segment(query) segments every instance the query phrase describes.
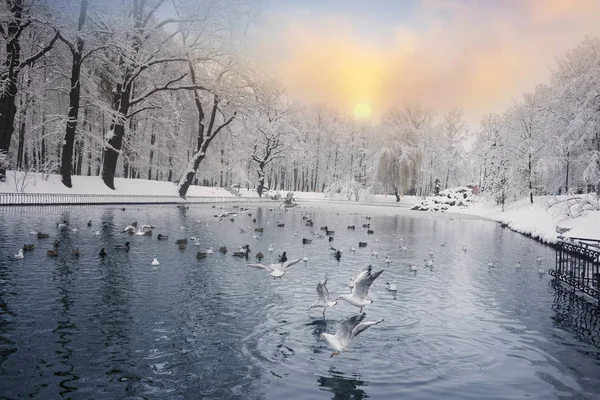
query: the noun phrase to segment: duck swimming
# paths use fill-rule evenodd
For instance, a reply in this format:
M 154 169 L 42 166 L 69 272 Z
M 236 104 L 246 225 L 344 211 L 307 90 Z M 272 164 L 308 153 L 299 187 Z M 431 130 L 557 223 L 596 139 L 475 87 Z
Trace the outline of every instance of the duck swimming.
M 129 251 L 130 249 L 130 242 L 126 241 L 125 244 L 119 244 L 115 246 L 115 249 L 117 249 Z

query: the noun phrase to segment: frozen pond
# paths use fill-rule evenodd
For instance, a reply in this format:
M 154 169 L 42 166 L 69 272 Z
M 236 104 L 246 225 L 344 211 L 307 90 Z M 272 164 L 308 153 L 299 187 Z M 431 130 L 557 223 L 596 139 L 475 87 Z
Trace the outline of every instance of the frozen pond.
M 311 204 L 285 213 L 254 204 L 249 213 L 219 222 L 213 215 L 231 209 L 198 205 L 187 209 L 168 206 L 55 207 L 0 208 L 0 398 L 30 397 L 88 399 L 142 398 L 337 399 L 516 399 L 595 398 L 600 391 L 599 317 L 551 285 L 549 274 L 539 275 L 536 257 L 540 254 L 545 270 L 554 266 L 554 250 L 488 221 L 457 216 L 394 209 Z M 369 320 L 384 318 L 384 322 L 365 331 L 353 343 L 351 350 L 331 359 L 332 350 L 319 335 L 324 332 L 335 333 L 340 321 L 359 310 L 345 302 L 327 311 L 326 318 L 307 309 L 316 299 L 315 284 L 327 274 L 331 296 L 349 293 L 348 279 L 370 264 L 386 271 L 374 282 L 369 296 L 375 301 L 364 309 Z M 284 250 L 290 259 L 308 255 L 310 261 L 294 265 L 281 280 L 273 280 L 267 272 L 245 266 L 247 261 L 230 254 L 244 244 L 250 244 L 252 263 L 257 252 L 264 252 L 268 264 Z M 129 236 L 121 230 L 133 221 L 155 225 L 152 236 Z M 179 250 L 174 240 L 195 236 L 202 245 Z M 311 233 L 326 225 L 335 232 L 332 243 Z M 35 243 L 35 250 L 26 252 L 23 260 L 11 259 L 22 244 Z M 197 261 L 196 252 L 212 246 L 216 253 Z M 422 268 L 431 248 L 435 265 L 432 271 Z M 330 245 L 344 250 L 340 262 L 333 259 Z M 397 280 L 397 293 L 387 291 L 384 283 Z M 57 258 L 45 254 L 60 239 Z M 31 230 L 49 233 L 51 238 L 37 240 Z M 129 252 L 113 248 L 128 241 L 132 244 Z M 57 221 L 70 221 L 68 229 L 58 229 Z M 306 227 L 303 216 L 314 219 L 314 227 Z M 408 262 L 419 266 L 416 275 L 408 270 Z M 363 223 L 370 223 L 375 234 L 368 235 Z M 101 246 L 109 251 L 105 258 L 97 255 Z M 158 233 L 169 235 L 169 240 L 157 241 Z M 155 254 L 160 262 L 158 268 L 150 265 Z M 225 244 L 230 253 L 221 254 L 217 249 Z M 79 258 L 70 254 L 73 248 L 81 249 Z M 368 241 L 367 248 L 358 248 L 358 241 Z M 312 244 L 302 245 L 302 238 L 312 238 Z M 254 233 L 254 227 L 264 227 L 264 233 Z M 276 220 L 284 221 L 285 227 L 276 227 Z

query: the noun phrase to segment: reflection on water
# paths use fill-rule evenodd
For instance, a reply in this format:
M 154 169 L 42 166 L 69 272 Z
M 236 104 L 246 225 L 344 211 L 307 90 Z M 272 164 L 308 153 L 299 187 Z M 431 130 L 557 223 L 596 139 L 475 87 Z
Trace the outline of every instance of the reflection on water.
M 283 211 L 253 205 L 251 213 L 219 221 L 213 215 L 225 211 L 205 204 L 188 208 L 171 206 L 115 207 L 16 207 L 0 209 L 3 223 L 0 227 L 0 397 L 73 398 L 213 398 L 310 399 L 417 398 L 422 399 L 593 398 L 600 389 L 600 382 L 588 377 L 600 376 L 599 349 L 599 317 L 592 306 L 551 285 L 549 275 L 538 276 L 535 258 L 540 253 L 548 270 L 555 260 L 552 249 L 486 221 L 402 210 L 398 216 L 385 216 L 386 210 L 327 206 Z M 316 283 L 327 275 L 331 298 L 349 292 L 348 279 L 370 264 L 385 271 L 369 291 L 373 303 L 365 308 L 369 319 L 386 319 L 354 340 L 350 350 L 334 358 L 321 333 L 335 333 L 341 320 L 358 310 L 345 302 L 327 310 L 326 317 L 307 309 L 316 299 Z M 269 265 L 285 250 L 290 259 L 308 254 L 310 261 L 293 266 L 282 279 L 273 279 L 263 271 L 246 267 L 246 261 L 230 254 L 248 242 L 254 255 L 260 250 Z M 134 221 L 155 225 L 153 237 L 128 236 L 121 231 Z M 196 251 L 226 245 L 231 251 L 227 254 L 216 253 L 197 261 Z M 179 250 L 174 240 L 195 236 L 201 245 Z M 37 246 L 21 260 L 12 260 L 12 255 L 26 242 Z M 324 225 L 335 231 L 333 243 L 312 233 Z M 423 267 L 431 248 L 436 266 L 431 270 Z M 45 255 L 56 240 L 60 241 L 56 259 Z M 331 255 L 330 245 L 344 250 L 338 263 Z M 387 292 L 384 282 L 396 280 L 398 292 Z M 369 211 L 372 236 L 361 228 Z M 51 238 L 39 240 L 29 231 L 49 232 Z M 117 251 L 115 245 L 131 241 L 131 251 Z M 56 221 L 70 221 L 69 229 L 57 230 Z M 306 227 L 303 215 L 315 220 L 314 227 Z M 149 265 L 156 254 L 161 263 L 157 268 Z M 170 235 L 168 241 L 157 241 L 156 234 Z M 106 257 L 97 256 L 101 246 L 109 250 Z M 417 273 L 408 270 L 408 263 L 418 265 Z M 368 241 L 368 248 L 358 248 L 358 241 Z M 302 237 L 311 238 L 312 244 L 302 244 Z M 80 257 L 71 255 L 74 248 L 80 248 Z M 277 220 L 285 221 L 285 228 L 276 227 Z M 496 268 L 487 268 L 491 259 Z
M 590 344 L 597 349 L 595 356 L 600 362 L 600 309 L 598 305 L 591 302 L 584 297 L 576 294 L 557 279 L 552 279 L 552 285 L 555 290 L 554 300 L 552 307 L 555 314 L 552 318 L 556 326 L 575 335 L 582 342 Z
M 329 371 L 330 376 L 320 376 L 317 380 L 319 387 L 323 390 L 329 391 L 333 394 L 331 398 L 333 400 L 359 400 L 368 398 L 365 392 L 360 387 L 365 385 L 365 382 L 360 380 L 360 378 L 346 378 L 343 373 L 339 373 L 333 369 Z

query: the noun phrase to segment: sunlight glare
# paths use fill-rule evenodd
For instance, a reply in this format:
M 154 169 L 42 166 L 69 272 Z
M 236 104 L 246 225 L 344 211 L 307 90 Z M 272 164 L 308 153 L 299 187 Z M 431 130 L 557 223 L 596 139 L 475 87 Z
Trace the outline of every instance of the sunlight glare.
M 371 114 L 371 108 L 368 104 L 360 103 L 361 104 L 357 104 L 354 108 L 354 116 L 359 119 L 364 119 L 368 118 Z

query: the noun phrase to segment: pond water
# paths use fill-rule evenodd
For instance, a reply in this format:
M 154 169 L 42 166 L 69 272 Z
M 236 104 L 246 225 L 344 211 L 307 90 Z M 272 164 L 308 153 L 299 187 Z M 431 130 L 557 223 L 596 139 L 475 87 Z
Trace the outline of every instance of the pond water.
M 600 333 L 598 313 L 551 283 L 549 274 L 538 275 L 537 255 L 541 256 L 545 270 L 554 266 L 554 250 L 488 221 L 447 214 L 420 213 L 397 209 L 313 204 L 284 213 L 267 205 L 250 205 L 251 212 L 220 221 L 212 215 L 232 209 L 232 205 L 177 207 L 173 205 L 155 206 L 24 207 L 0 208 L 0 399 L 18 397 L 93 399 L 135 398 L 344 399 L 515 399 L 593 399 L 600 393 Z M 350 350 L 332 358 L 332 350 L 319 335 L 324 332 L 335 333 L 340 321 L 359 310 L 346 302 L 328 310 L 326 316 L 307 309 L 316 299 L 315 285 L 327 274 L 330 296 L 349 293 L 348 280 L 368 265 L 385 270 L 369 291 L 373 303 L 365 308 L 368 320 L 385 319 L 367 330 L 352 343 Z M 273 280 L 266 271 L 248 267 L 245 260 L 230 254 L 246 243 L 251 247 L 250 261 L 259 250 L 265 254 L 265 263 L 273 262 L 283 250 L 291 260 L 307 254 L 309 262 L 295 264 L 282 279 Z M 129 236 L 121 230 L 133 221 L 155 225 L 152 236 Z M 179 250 L 174 240 L 195 236 L 202 245 Z M 335 232 L 333 242 L 310 233 L 326 225 Z M 22 260 L 13 260 L 13 254 L 26 242 L 36 245 Z M 216 253 L 197 261 L 196 252 L 212 246 Z M 433 270 L 422 268 L 431 248 L 435 264 Z M 340 262 L 333 259 L 330 245 L 344 250 Z M 54 241 L 59 239 L 58 257 L 46 256 Z M 387 291 L 384 283 L 396 280 L 398 292 Z M 113 249 L 128 240 L 132 244 L 129 252 Z M 51 238 L 38 240 L 30 231 L 49 233 Z M 306 227 L 303 216 L 314 219 L 314 228 Z M 419 266 L 417 274 L 408 271 L 408 262 Z M 68 229 L 58 229 L 57 221 L 69 221 Z M 97 256 L 101 246 L 109 250 L 106 257 Z M 230 249 L 226 255 L 216 251 L 223 244 Z M 157 233 L 169 235 L 169 240 L 157 241 Z M 72 248 L 80 248 L 80 257 L 71 255 Z M 372 235 L 360 226 L 371 223 Z M 265 229 L 253 239 L 254 227 Z M 358 248 L 358 241 L 368 241 L 367 248 Z M 302 245 L 302 238 L 312 238 L 312 244 Z M 150 266 L 155 254 L 161 265 Z M 276 220 L 284 221 L 285 227 L 276 227 Z M 380 257 L 370 255 L 377 248 Z

